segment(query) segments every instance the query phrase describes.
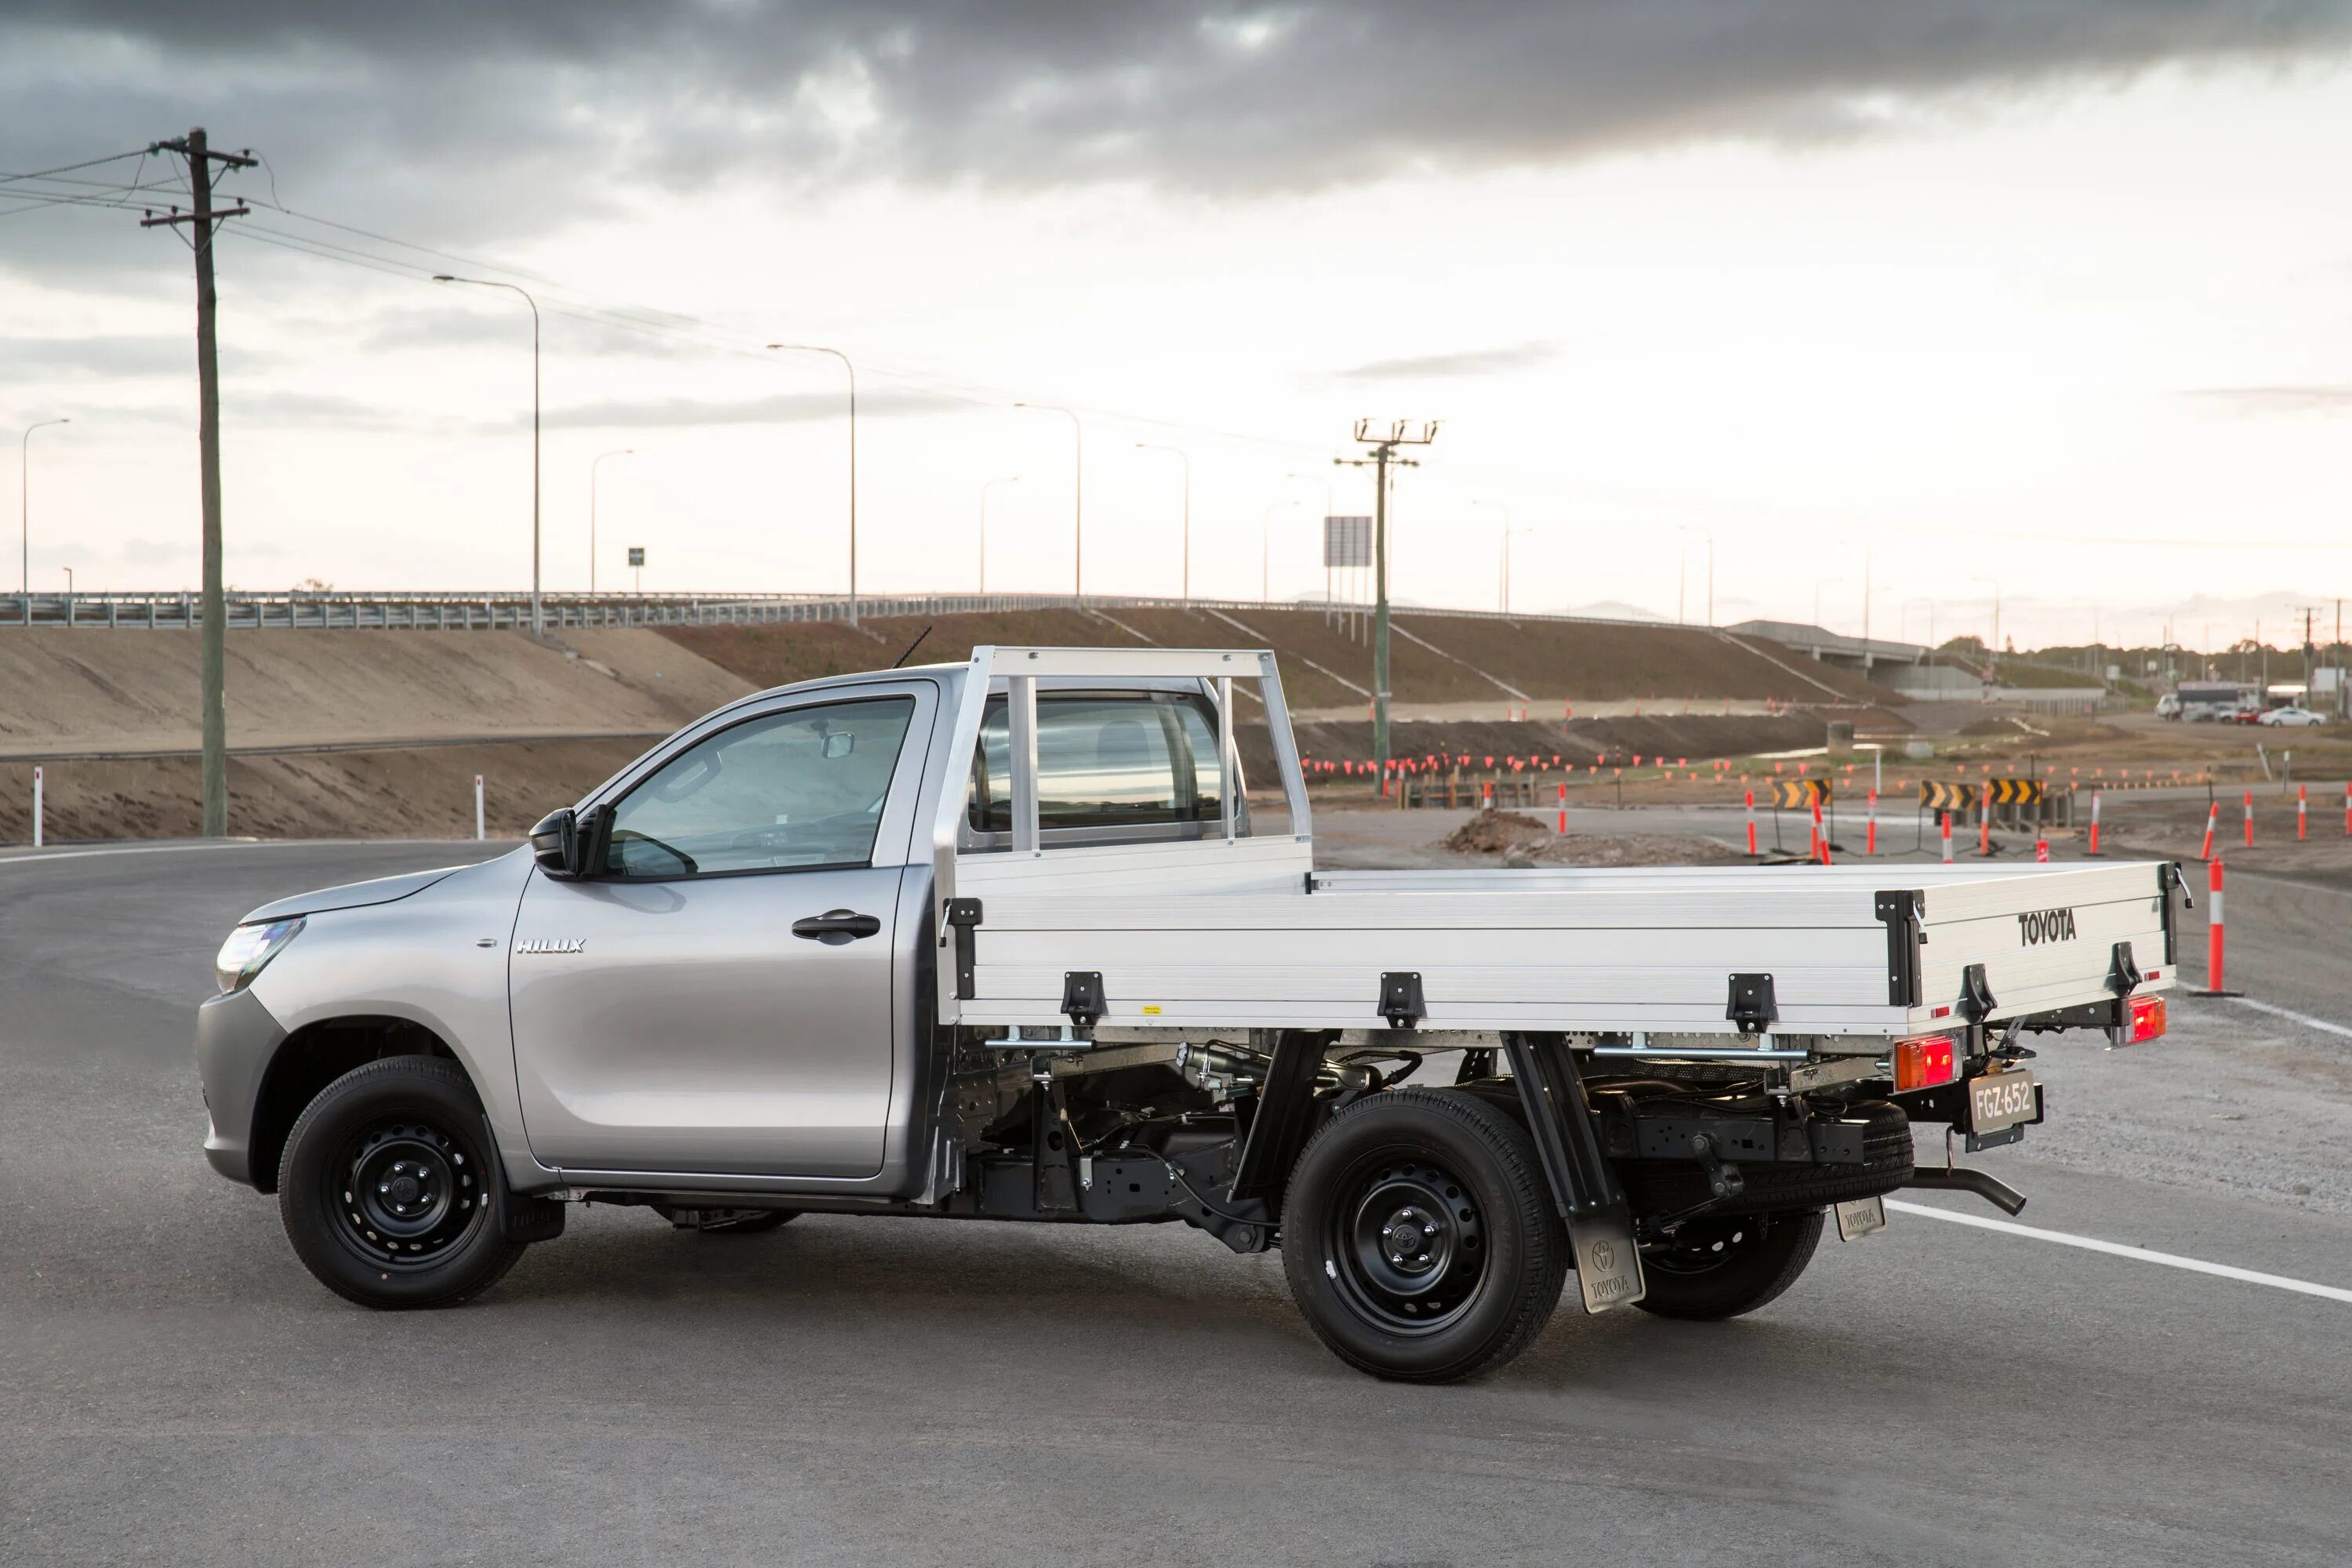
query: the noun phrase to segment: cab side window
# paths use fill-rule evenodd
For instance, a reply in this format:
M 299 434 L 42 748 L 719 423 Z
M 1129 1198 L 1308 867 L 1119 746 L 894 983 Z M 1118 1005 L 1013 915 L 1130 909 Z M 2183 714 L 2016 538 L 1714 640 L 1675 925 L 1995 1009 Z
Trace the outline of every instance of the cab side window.
M 1202 824 L 1221 824 L 1223 779 L 1219 763 L 1214 713 L 1204 700 L 1176 692 L 1142 691 L 1118 693 L 1040 692 L 1037 735 L 1040 830 L 1086 833 L 1089 838 L 1198 837 Z M 978 834 L 1009 834 L 1012 829 L 1011 742 L 1006 702 L 993 698 L 985 710 L 973 770 L 967 823 Z
M 617 805 L 605 865 L 607 874 L 626 878 L 658 879 L 868 865 L 898 756 L 915 710 L 911 697 L 890 697 L 790 710 L 739 724 L 689 747 L 635 786 Z

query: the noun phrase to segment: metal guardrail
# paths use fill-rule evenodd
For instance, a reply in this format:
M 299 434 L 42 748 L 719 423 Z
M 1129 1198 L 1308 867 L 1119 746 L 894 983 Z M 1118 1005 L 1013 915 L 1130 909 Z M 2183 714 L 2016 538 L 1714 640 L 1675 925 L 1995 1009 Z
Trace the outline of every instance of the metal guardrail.
M 530 596 L 514 593 L 231 593 L 226 595 L 226 629 L 369 629 L 479 630 L 527 629 L 530 622 Z M 542 595 L 543 620 L 550 630 L 691 625 L 742 625 L 851 620 L 851 601 L 844 595 L 606 593 Z M 1341 603 L 1089 595 L 858 595 L 855 618 L 899 618 L 1056 609 L 1194 609 L 1257 614 L 1268 611 L 1366 614 L 1370 606 Z M 186 630 L 202 626 L 201 596 L 194 593 L 102 593 L 0 595 L 0 627 Z M 1420 617 L 1675 628 L 1668 623 L 1604 617 L 1414 606 L 1393 612 Z

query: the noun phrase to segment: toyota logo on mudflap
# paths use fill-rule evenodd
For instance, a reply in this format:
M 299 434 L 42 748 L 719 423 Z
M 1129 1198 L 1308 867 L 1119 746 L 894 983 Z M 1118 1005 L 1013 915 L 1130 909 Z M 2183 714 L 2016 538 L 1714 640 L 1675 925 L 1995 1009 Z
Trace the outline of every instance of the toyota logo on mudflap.
M 1613 1246 L 1609 1240 L 1597 1242 L 1590 1250 L 1591 1259 L 1596 1273 L 1606 1274 L 1614 1272 L 1617 1261 Z

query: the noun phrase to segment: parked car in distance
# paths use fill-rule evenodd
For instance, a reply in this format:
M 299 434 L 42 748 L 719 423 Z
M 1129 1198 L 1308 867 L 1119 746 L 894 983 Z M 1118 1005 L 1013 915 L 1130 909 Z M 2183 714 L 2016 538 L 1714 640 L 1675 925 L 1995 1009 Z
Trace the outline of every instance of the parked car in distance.
M 2282 727 L 2305 727 L 2323 725 L 2327 721 L 2325 715 L 2299 707 L 2289 706 L 2267 710 L 2256 716 L 2255 721 L 2266 726 Z

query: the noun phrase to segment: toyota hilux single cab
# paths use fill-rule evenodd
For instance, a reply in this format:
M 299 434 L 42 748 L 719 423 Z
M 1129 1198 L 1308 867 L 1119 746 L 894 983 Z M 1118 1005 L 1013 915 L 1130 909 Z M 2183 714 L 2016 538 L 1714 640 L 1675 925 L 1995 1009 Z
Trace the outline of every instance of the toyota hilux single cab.
M 1058 1224 L 1181 1224 L 1241 1254 L 1278 1247 L 1299 1310 L 1336 1355 L 1383 1378 L 1454 1381 L 1503 1364 L 1543 1330 L 1573 1273 L 1584 1308 L 1719 1320 L 1772 1301 L 1806 1268 L 1828 1224 L 1853 1237 L 1885 1226 L 1884 1194 L 1908 1184 L 1971 1190 L 2014 1211 L 2023 1198 L 1951 1155 L 2016 1142 L 2045 1111 L 2029 1037 L 2079 1027 L 2124 1044 L 2161 1035 L 2175 958 L 2176 866 L 2154 863 L 1337 871 L 1316 867 L 1308 800 L 1273 657 L 1264 651 L 982 647 L 965 663 L 834 677 L 749 696 L 686 728 L 534 829 L 529 846 L 483 863 L 324 889 L 257 908 L 227 936 L 195 1033 L 215 1168 L 276 1198 L 295 1254 L 327 1288 L 370 1308 L 440 1307 L 480 1296 L 580 1201 L 635 1205 L 714 1235 L 764 1231 L 808 1213 Z M 1239 764 L 1239 726 L 1263 725 L 1275 778 L 1253 796 Z

